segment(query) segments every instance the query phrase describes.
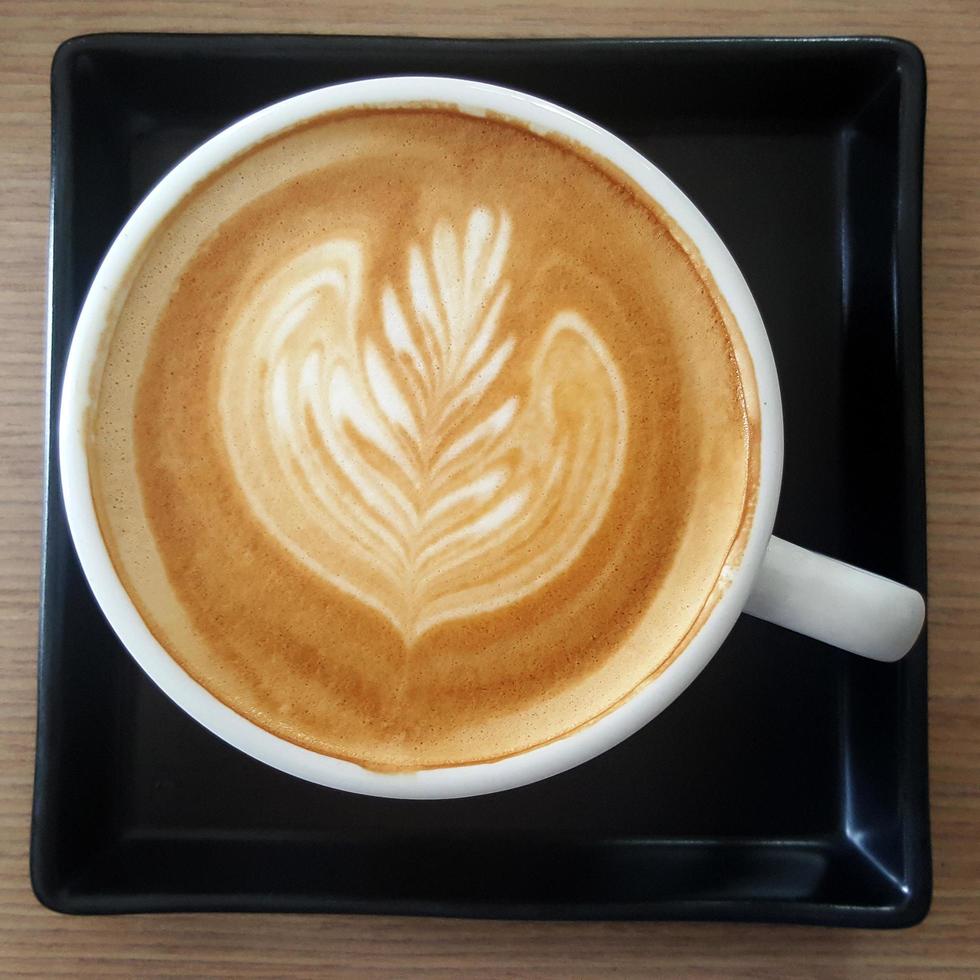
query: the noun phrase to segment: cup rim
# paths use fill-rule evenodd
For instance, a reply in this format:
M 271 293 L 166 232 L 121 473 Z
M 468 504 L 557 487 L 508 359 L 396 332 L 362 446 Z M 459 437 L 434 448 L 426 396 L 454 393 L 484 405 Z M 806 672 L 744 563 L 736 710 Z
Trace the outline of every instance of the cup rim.
M 373 78 L 321 87 L 266 106 L 225 128 L 181 160 L 144 197 L 116 237 L 102 261 L 83 304 L 72 340 L 61 392 L 58 435 L 62 488 L 67 518 L 81 566 L 101 610 L 124 646 L 159 688 L 194 719 L 227 743 L 286 773 L 335 789 L 390 798 L 433 799 L 472 796 L 519 787 L 561 772 L 597 756 L 636 732 L 681 694 L 714 656 L 746 604 L 773 528 L 781 478 L 783 451 L 782 411 L 775 364 L 761 315 L 743 276 L 726 246 L 698 208 L 659 168 L 619 138 L 575 112 L 527 93 L 489 83 L 439 76 L 414 75 Z M 296 745 L 237 714 L 186 673 L 151 633 L 119 579 L 99 529 L 90 486 L 85 428 L 93 372 L 116 292 L 141 245 L 195 183 L 250 146 L 306 119 L 346 107 L 442 103 L 471 113 L 497 112 L 538 130 L 574 140 L 613 164 L 647 191 L 687 235 L 705 263 L 739 327 L 754 371 L 759 407 L 759 471 L 757 497 L 741 559 L 720 599 L 686 647 L 658 674 L 601 717 L 559 739 L 495 761 L 407 772 L 379 772 Z

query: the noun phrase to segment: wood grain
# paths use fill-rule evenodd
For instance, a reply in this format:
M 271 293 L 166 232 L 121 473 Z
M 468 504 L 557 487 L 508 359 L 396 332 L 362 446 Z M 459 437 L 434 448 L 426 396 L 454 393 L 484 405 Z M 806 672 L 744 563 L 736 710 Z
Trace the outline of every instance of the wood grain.
M 328 4 L 298 0 L 214 0 L 207 2 L 92 0 L 0 1 L 0 488 L 0 973 L 5 975 L 196 976 L 368 975 L 581 976 L 602 974 L 696 976 L 911 976 L 980 975 L 980 426 L 980 7 L 972 0 L 857 4 L 852 0 L 665 3 L 517 2 L 349 0 Z M 930 736 L 935 895 L 932 912 L 923 925 L 900 934 L 767 926 L 629 923 L 545 924 L 355 917 L 194 915 L 88 919 L 58 916 L 37 905 L 27 882 L 27 849 L 33 765 L 36 630 L 43 394 L 43 338 L 48 188 L 48 72 L 54 48 L 68 36 L 104 30 L 153 31 L 251 31 L 457 35 L 671 35 L 884 33 L 909 38 L 924 50 L 929 72 L 924 261 L 930 588 Z

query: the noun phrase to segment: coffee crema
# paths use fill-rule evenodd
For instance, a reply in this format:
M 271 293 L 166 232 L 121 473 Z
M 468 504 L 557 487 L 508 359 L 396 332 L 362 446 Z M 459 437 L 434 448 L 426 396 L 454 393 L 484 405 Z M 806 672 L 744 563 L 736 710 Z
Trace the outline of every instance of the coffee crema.
M 146 244 L 119 294 L 102 367 L 94 382 L 89 451 L 95 509 L 116 570 L 153 634 L 183 668 L 224 703 L 272 733 L 319 752 L 381 770 L 410 770 L 491 760 L 527 750 L 586 726 L 668 665 L 711 610 L 740 556 L 754 504 L 758 466 L 758 405 L 749 362 L 736 326 L 695 251 L 658 205 L 612 166 L 560 138 L 532 132 L 518 123 L 434 105 L 329 113 L 256 145 L 191 190 Z

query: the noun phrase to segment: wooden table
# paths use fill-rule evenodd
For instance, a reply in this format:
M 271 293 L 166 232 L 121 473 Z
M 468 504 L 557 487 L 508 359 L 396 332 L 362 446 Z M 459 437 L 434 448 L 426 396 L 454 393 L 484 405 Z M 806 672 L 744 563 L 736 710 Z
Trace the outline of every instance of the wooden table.
M 372 1 L 239 0 L 128 2 L 0 0 L 0 172 L 0 783 L 0 974 L 133 976 L 321 974 L 325 972 L 503 976 L 627 974 L 754 976 L 980 975 L 980 322 L 980 8 L 974 0 L 857 3 L 852 0 L 760 0 L 654 4 L 576 0 L 543 3 L 422 0 L 416 4 Z M 251 31 L 457 35 L 676 35 L 880 33 L 908 38 L 923 48 L 929 72 L 924 248 L 926 385 L 930 585 L 930 758 L 935 877 L 934 907 L 923 926 L 897 933 L 744 925 L 625 923 L 515 923 L 343 916 L 189 915 L 82 919 L 60 916 L 39 906 L 29 889 L 27 857 L 34 742 L 35 666 L 44 363 L 43 330 L 48 208 L 48 72 L 55 45 L 74 34 L 105 31 Z

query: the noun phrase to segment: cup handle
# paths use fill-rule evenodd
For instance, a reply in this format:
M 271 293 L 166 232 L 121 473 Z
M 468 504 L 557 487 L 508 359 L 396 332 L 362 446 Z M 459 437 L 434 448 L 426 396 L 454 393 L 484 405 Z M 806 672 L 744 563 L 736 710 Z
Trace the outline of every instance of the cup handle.
M 879 661 L 892 662 L 900 659 L 908 652 L 922 630 L 925 614 L 924 598 L 917 591 L 876 574 L 800 547 L 774 536 L 770 540 L 762 565 L 745 609 L 749 614 L 853 653 Z

